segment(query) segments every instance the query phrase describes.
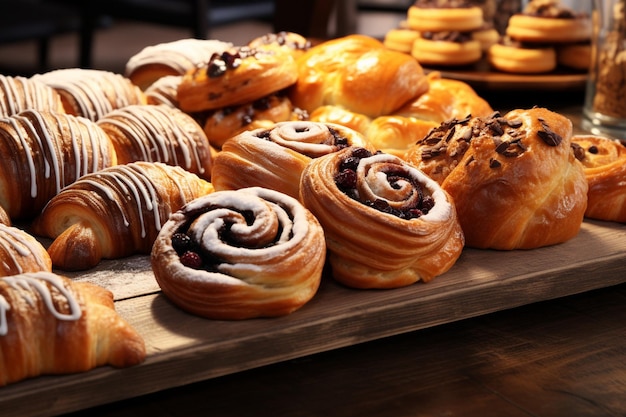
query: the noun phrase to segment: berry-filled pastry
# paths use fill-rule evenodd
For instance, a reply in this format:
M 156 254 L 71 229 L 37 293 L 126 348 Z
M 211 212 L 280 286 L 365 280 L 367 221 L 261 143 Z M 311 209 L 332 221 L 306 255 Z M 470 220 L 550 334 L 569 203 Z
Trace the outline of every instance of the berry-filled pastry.
M 409 285 L 421 280 L 427 282 L 449 270 L 461 254 L 464 244 L 464 238 L 452 199 L 440 186 L 417 169 L 396 156 L 382 153 L 373 153 L 363 148 L 351 147 L 313 160 L 305 169 L 301 178 L 301 201 L 320 220 L 326 236 L 329 262 L 335 279 L 347 286 L 357 288 L 395 288 Z
M 180 308 L 197 315 L 214 319 L 238 320 L 259 317 L 274 317 L 287 315 L 300 308 L 312 298 L 318 289 L 325 261 L 326 249 L 323 230 L 316 218 L 295 199 L 276 191 L 258 187 L 218 192 L 194 200 L 172 215 L 161 231 L 153 247 L 151 258 L 152 268 L 158 283 L 166 296 Z

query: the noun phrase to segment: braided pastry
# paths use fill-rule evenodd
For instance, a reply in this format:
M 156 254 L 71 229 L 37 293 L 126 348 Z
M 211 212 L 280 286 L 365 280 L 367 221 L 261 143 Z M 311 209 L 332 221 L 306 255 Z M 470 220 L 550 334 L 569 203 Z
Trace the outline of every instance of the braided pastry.
M 398 157 L 382 153 L 373 154 L 364 148 L 352 147 L 314 159 L 305 169 L 301 178 L 301 201 L 320 221 L 327 239 L 328 257 L 334 278 L 347 286 L 358 288 L 394 288 L 409 285 L 420 280 L 426 282 L 450 269 L 461 254 L 464 243 L 463 236 L 452 199 L 437 183 Z
M 296 200 L 276 191 L 260 188 L 248 188 L 231 191 L 219 191 L 193 201 L 171 216 L 161 230 L 153 248 L 151 257 L 154 274 L 165 295 L 181 308 L 194 314 L 217 319 L 239 319 L 282 316 L 293 312 L 311 299 L 319 287 L 326 251 L 323 231 L 316 218 Z
M 115 259 L 138 253 L 148 254 L 159 231 L 170 215 L 188 202 L 213 191 L 210 183 L 181 168 L 163 164 L 140 161 L 112 167 L 84 176 L 66 188 L 49 202 L 32 224 L 33 234 L 54 239 L 48 249 L 54 266 L 63 270 L 84 270 L 97 265 L 102 258 Z
M 13 115 L 27 109 L 33 109 L 42 111 L 59 112 L 63 114 L 64 110 L 59 94 L 52 88 L 44 84 L 28 78 L 17 76 L 15 77 L 0 75 L 0 117 Z
M 5 155 L 0 168 L 0 203 L 11 219 L 29 219 L 37 215 L 46 203 L 64 187 L 83 175 L 114 165 L 117 159 L 114 149 L 108 136 L 93 121 L 67 114 L 26 110 L 18 114 L 0 119 L 0 152 Z
M 146 355 L 143 339 L 114 309 L 112 292 L 87 282 L 75 282 L 65 277 L 49 272 L 35 272 L 0 278 L 0 386 L 41 375 L 79 373 L 108 364 L 115 367 L 128 367 L 141 363 Z
M 30 272 L 45 271 L 52 271 L 52 263 L 49 255 L 44 246 L 32 236 L 23 230 L 18 228 L 0 224 L 0 276 L 7 276 Z

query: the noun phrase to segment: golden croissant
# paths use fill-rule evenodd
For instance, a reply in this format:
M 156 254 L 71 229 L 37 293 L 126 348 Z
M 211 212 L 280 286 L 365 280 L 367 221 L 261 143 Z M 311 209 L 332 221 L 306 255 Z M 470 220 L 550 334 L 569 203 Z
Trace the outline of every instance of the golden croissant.
M 15 275 L 28 272 L 47 271 L 52 271 L 52 262 L 46 249 L 36 238 L 25 231 L 16 227 L 0 224 L 0 276 L 6 276 Z

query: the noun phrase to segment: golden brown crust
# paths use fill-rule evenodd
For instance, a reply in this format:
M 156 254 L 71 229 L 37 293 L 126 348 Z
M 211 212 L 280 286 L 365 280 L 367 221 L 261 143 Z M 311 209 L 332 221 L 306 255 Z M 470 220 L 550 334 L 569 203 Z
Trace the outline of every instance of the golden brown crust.
M 281 49 L 291 54 L 296 59 L 309 49 L 311 46 L 311 42 L 303 36 L 297 33 L 286 31 L 281 31 L 279 32 L 266 34 L 253 39 L 247 45 L 248 47 L 256 49 Z
M 507 43 L 498 43 L 491 46 L 488 51 L 488 61 L 492 67 L 503 72 L 516 73 L 538 74 L 553 71 L 557 65 L 557 55 L 554 47 L 550 46 L 542 46 L 522 45 L 515 43 L 509 42 Z
M 27 109 L 63 113 L 64 109 L 60 96 L 54 89 L 47 85 L 29 78 L 18 76 L 14 77 L 10 76 L 0 75 L 0 117 L 11 116 Z
M 434 32 L 451 31 L 470 31 L 480 29 L 483 24 L 483 10 L 479 7 L 431 7 L 418 7 L 414 5 L 408 9 L 407 20 L 408 25 L 411 29 L 422 32 L 430 31 Z
M 44 246 L 30 234 L 20 228 L 0 224 L 0 277 L 20 274 L 29 272 L 48 271 L 52 271 L 52 263 L 49 255 Z
M 369 125 L 371 122 L 371 118 L 365 115 L 348 110 L 343 107 L 334 105 L 327 105 L 316 108 L 309 116 L 311 121 L 315 122 L 335 124 L 341 125 L 347 127 L 360 133 L 365 134 Z
M 411 54 L 421 65 L 442 66 L 457 66 L 473 64 L 480 60 L 482 56 L 482 44 L 477 40 L 475 40 L 469 36 L 464 41 L 458 41 L 439 39 L 432 39 L 426 38 L 422 35 L 414 41 Z
M 0 278 L 0 386 L 42 375 L 79 373 L 107 364 L 117 367 L 126 367 L 139 364 L 145 359 L 146 353 L 143 338 L 115 311 L 111 292 L 101 287 L 85 282 L 74 282 L 65 277 L 48 272 L 36 272 Z
M 582 166 L 576 159 L 571 147 L 572 123 L 565 117 L 541 107 L 527 110 L 514 110 L 503 116 L 497 114 L 488 118 L 468 118 L 443 124 L 408 152 L 406 159 L 436 180 L 454 199 L 468 246 L 480 248 L 508 249 L 528 249 L 560 243 L 573 238 L 579 231 L 587 203 L 587 185 Z
M 384 46 L 392 50 L 410 54 L 412 50 L 414 42 L 419 36 L 419 32 L 412 29 L 404 28 L 395 28 L 388 31 L 385 35 L 383 42 Z
M 403 158 L 408 149 L 414 145 L 419 140 L 426 136 L 431 129 L 439 125 L 438 123 L 431 121 L 423 120 L 412 117 L 394 116 L 381 116 L 373 120 L 369 125 L 365 135 L 367 139 L 375 149 Z
M 591 64 L 592 58 L 591 43 L 577 43 L 575 44 L 569 44 L 558 46 L 556 50 L 557 56 L 557 64 L 573 69 L 585 71 L 589 69 Z
M 584 167 L 584 172 L 589 186 L 588 195 L 588 204 L 585 216 L 591 218 L 608 221 L 626 223 L 626 175 L 626 148 L 620 141 L 592 135 L 577 135 L 572 138 L 573 146 L 578 147 L 579 157 Z
M 510 17 L 506 31 L 506 35 L 516 40 L 527 42 L 546 43 L 568 43 L 586 41 L 591 38 L 591 22 L 588 17 L 570 18 L 562 18 L 535 16 L 523 14 L 517 14 Z
M 323 230 L 314 216 L 296 200 L 281 193 L 263 188 L 249 188 L 230 191 L 220 191 L 193 201 L 172 215 L 159 234 L 152 251 L 152 266 L 155 276 L 165 295 L 182 309 L 201 316 L 217 319 L 239 320 L 256 317 L 273 317 L 286 315 L 300 308 L 312 298 L 319 287 L 326 254 Z M 195 268 L 186 260 L 196 256 L 185 254 L 186 249 L 175 250 L 175 233 L 185 233 L 194 243 L 195 253 L 199 260 Z
M 299 182 L 300 176 L 306 165 L 313 159 L 326 154 L 336 152 L 346 146 L 364 146 L 372 149 L 364 137 L 358 133 L 344 126 L 305 121 L 280 122 L 270 128 L 244 132 L 226 141 L 221 151 L 215 157 L 212 175 L 212 182 L 216 190 L 231 190 L 255 186 L 277 190 L 295 198 L 299 198 Z

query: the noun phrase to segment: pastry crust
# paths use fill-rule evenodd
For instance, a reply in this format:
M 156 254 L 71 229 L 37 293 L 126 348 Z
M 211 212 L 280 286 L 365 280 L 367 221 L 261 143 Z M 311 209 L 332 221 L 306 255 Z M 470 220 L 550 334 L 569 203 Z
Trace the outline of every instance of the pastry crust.
M 284 316 L 300 308 L 314 296 L 320 284 L 326 252 L 323 230 L 315 217 L 296 200 L 276 191 L 256 187 L 229 191 L 219 191 L 193 201 L 172 215 L 159 234 L 153 248 L 151 257 L 154 274 L 165 295 L 180 308 L 194 314 L 214 319 L 238 320 L 251 318 Z M 192 267 L 187 259 L 193 258 L 185 249 L 176 250 L 176 235 L 181 233 L 191 239 L 193 251 L 202 261 Z
M 521 44 L 508 42 L 510 43 L 498 43 L 491 46 L 488 52 L 488 60 L 491 66 L 501 71 L 512 73 L 522 73 L 535 74 L 553 71 L 557 65 L 557 59 L 554 47 L 550 46 L 537 47 L 529 46 L 522 46 Z
M 416 118 L 393 115 L 389 116 L 381 116 L 373 120 L 369 125 L 366 131 L 365 136 L 368 141 L 376 149 L 403 158 L 407 150 L 419 140 L 426 136 L 431 129 L 439 125 L 435 122 Z
M 454 31 L 470 31 L 480 29 L 483 24 L 483 10 L 479 7 L 419 7 L 415 5 L 408 8 L 408 16 L 407 23 L 409 28 L 421 32 L 433 31 L 431 32 Z
M 527 110 L 514 110 L 503 116 L 497 113 L 488 118 L 468 118 L 444 123 L 407 152 L 406 159 L 439 183 L 453 198 L 466 239 L 466 246 L 506 250 L 515 249 L 530 249 L 564 242 L 574 237 L 579 231 L 587 204 L 587 184 L 582 165 L 575 157 L 571 147 L 572 123 L 565 117 L 541 107 Z
M 22 273 L 42 271 L 52 271 L 52 262 L 48 253 L 43 245 L 31 235 L 25 231 L 16 227 L 0 224 L 0 277 L 20 274 Z
M 313 160 L 306 168 L 301 178 L 301 199 L 319 220 L 327 238 L 328 258 L 334 278 L 345 285 L 356 288 L 395 288 L 410 285 L 420 280 L 427 282 L 451 268 L 461 254 L 464 242 L 453 201 L 439 185 L 414 167 L 394 156 L 382 153 L 373 155 L 353 147 Z M 357 165 L 347 173 L 343 167 L 348 157 L 355 158 L 358 154 Z M 347 178 L 354 177 L 349 189 L 343 190 L 344 183 L 336 180 L 343 175 Z
M 584 172 L 589 186 L 588 195 L 588 205 L 584 216 L 594 219 L 626 223 L 626 148 L 620 141 L 592 135 L 577 135 L 572 138 L 573 144 L 577 147 L 579 157 L 584 167 Z
M 289 53 L 296 59 L 309 49 L 311 46 L 311 42 L 303 36 L 297 33 L 286 31 L 281 31 L 276 33 L 269 33 L 253 39 L 247 45 L 248 47 L 256 49 L 280 49 Z
M 315 122 L 334 124 L 342 125 L 365 135 L 368 127 L 372 119 L 364 114 L 357 113 L 336 105 L 327 105 L 316 108 L 309 116 L 309 120 Z
M 419 36 L 419 32 L 411 29 L 403 28 L 390 29 L 386 34 L 384 38 L 383 43 L 386 47 L 392 50 L 410 54 L 415 41 Z
M 592 60 L 592 51 L 590 43 L 579 43 L 573 44 L 561 45 L 556 48 L 557 60 L 558 64 L 566 67 L 578 70 L 585 71 L 589 70 Z
M 506 35 L 516 40 L 527 42 L 546 43 L 568 43 L 584 41 L 588 41 L 591 37 L 591 22 L 588 17 L 568 18 L 544 17 L 521 14 L 517 14 L 510 17 L 506 31 Z
M 0 117 L 5 117 L 20 113 L 22 110 L 32 109 L 40 111 L 45 111 L 62 113 L 65 111 L 59 94 L 51 87 L 29 78 L 18 76 L 13 77 L 11 76 L 0 75 Z

